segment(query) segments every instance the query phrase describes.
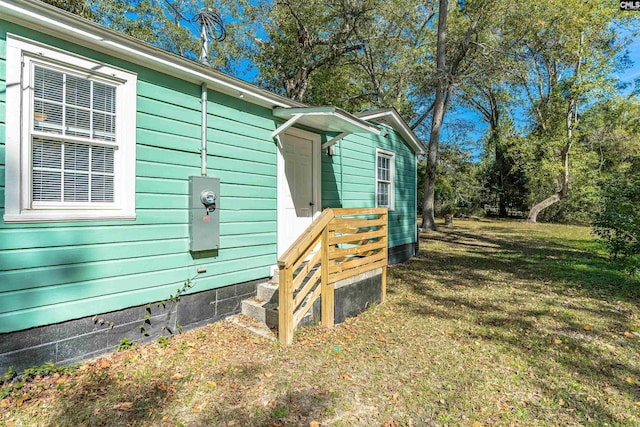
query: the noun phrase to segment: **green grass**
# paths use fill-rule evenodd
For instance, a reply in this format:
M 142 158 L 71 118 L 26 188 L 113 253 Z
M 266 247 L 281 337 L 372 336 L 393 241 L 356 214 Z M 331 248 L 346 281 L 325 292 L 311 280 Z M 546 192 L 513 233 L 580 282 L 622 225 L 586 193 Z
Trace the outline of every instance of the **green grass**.
M 31 425 L 309 425 L 312 420 L 327 426 L 390 425 L 550 425 L 640 425 L 640 283 L 609 262 L 597 242 L 593 241 L 588 228 L 502 221 L 456 221 L 453 228 L 430 234 L 421 242 L 421 254 L 411 262 L 389 268 L 388 301 L 330 330 L 312 326 L 296 333 L 295 343 L 288 348 L 265 340 L 223 322 L 185 333 L 160 344 L 144 345 L 98 359 L 74 371 L 32 379 L 13 389 L 0 403 L 0 424 Z

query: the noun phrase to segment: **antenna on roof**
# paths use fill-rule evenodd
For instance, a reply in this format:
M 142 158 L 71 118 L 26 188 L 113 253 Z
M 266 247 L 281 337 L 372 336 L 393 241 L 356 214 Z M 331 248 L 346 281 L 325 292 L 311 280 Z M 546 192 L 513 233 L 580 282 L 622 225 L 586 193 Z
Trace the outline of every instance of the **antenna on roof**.
M 202 43 L 202 48 L 200 58 L 200 62 L 204 64 L 209 64 L 209 40 L 220 42 L 226 38 L 226 31 L 222 19 L 219 14 L 209 7 L 206 7 L 199 10 L 195 16 L 195 18 L 200 26 L 200 35 Z

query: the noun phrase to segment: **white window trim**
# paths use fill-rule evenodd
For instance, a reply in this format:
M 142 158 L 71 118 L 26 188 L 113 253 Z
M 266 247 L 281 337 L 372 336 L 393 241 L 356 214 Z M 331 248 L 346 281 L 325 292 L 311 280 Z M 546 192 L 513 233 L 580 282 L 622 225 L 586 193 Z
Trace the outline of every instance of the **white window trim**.
M 389 206 L 381 206 L 386 207 L 390 210 L 395 210 L 395 186 L 396 188 L 395 179 L 395 153 L 391 151 L 382 149 L 380 148 L 376 148 L 375 167 L 375 206 L 380 207 L 378 204 L 378 184 L 379 180 L 378 175 L 378 157 L 385 157 L 390 159 L 390 177 L 389 200 Z
M 5 172 L 5 208 L 4 221 L 8 223 L 116 219 L 135 219 L 136 105 L 137 78 L 136 74 L 66 52 L 11 34 L 7 34 L 6 49 L 6 145 Z M 115 152 L 115 179 L 114 186 L 115 198 L 114 203 L 107 206 L 99 203 L 73 206 L 65 205 L 34 207 L 31 200 L 31 160 L 30 121 L 31 91 L 23 86 L 23 73 L 30 71 L 24 66 L 32 60 L 72 71 L 76 70 L 111 82 L 118 83 L 116 113 L 118 119 L 116 123 L 116 140 L 119 146 Z

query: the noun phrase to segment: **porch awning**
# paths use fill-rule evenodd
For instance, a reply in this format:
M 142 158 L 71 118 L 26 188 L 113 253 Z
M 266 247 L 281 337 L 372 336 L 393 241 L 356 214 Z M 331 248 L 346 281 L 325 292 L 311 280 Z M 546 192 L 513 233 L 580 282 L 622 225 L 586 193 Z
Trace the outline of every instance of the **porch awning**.
M 287 121 L 274 130 L 271 136 L 275 138 L 287 129 L 295 124 L 303 125 L 312 129 L 320 130 L 326 132 L 338 132 L 341 134 L 324 144 L 323 148 L 332 145 L 338 140 L 349 134 L 372 133 L 378 135 L 382 132 L 377 127 L 341 109 L 331 106 L 324 107 L 274 108 L 272 113 L 276 117 L 286 119 Z

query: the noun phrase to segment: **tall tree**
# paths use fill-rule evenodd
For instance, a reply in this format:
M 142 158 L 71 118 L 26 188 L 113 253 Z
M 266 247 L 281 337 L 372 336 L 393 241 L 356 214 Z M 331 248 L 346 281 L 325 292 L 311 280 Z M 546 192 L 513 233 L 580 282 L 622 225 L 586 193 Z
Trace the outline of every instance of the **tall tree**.
M 541 165 L 549 168 L 544 172 L 555 177 L 555 188 L 551 194 L 533 204 L 528 215 L 529 222 L 536 222 L 539 214 L 550 206 L 568 197 L 571 179 L 571 166 L 570 155 L 576 140 L 575 130 L 579 119 L 580 107 L 609 95 L 614 91 L 610 77 L 616 52 L 620 49 L 612 23 L 617 19 L 618 11 L 611 3 L 605 0 L 588 2 L 577 0 L 568 1 L 546 0 L 544 7 L 537 3 L 523 4 L 508 16 L 507 23 L 511 28 L 519 28 L 524 36 L 519 50 L 520 59 L 511 74 L 521 89 L 521 93 L 528 102 L 528 110 L 532 118 L 533 127 L 529 137 L 537 153 L 533 158 Z
M 440 135 L 442 123 L 445 115 L 447 101 L 446 97 L 449 85 L 447 80 L 446 63 L 447 21 L 448 11 L 449 5 L 448 0 L 440 0 L 439 5 L 437 39 L 436 58 L 437 68 L 436 66 L 437 81 L 429 142 L 426 167 L 426 174 L 424 182 L 424 190 L 422 214 L 422 228 L 436 231 L 435 217 L 434 219 L 435 186 Z
M 434 193 L 438 159 L 438 148 L 443 121 L 451 98 L 462 82 L 480 71 L 475 66 L 478 55 L 482 53 L 482 46 L 495 27 L 495 20 L 498 15 L 498 10 L 505 5 L 498 0 L 484 1 L 467 1 L 457 3 L 457 7 L 452 9 L 455 13 L 450 13 L 448 0 L 440 0 L 439 5 L 436 54 L 435 89 L 435 99 L 432 106 L 431 122 L 427 160 L 427 169 L 423 190 L 424 194 L 422 214 L 423 229 L 436 230 L 434 215 L 434 207 L 435 197 Z M 449 28 L 448 21 L 451 17 L 454 24 Z M 428 116 L 423 114 L 419 119 L 423 119 Z M 420 123 L 416 121 L 413 126 L 417 127 Z
M 270 0 L 239 0 L 252 26 L 254 44 L 245 46 L 259 72 L 258 81 L 267 88 L 297 100 L 316 105 L 332 104 L 354 111 L 359 111 L 379 106 L 393 106 L 410 118 L 417 100 L 415 88 L 423 84 L 425 60 L 430 48 L 433 30 L 430 21 L 435 14 L 430 1 L 406 0 L 370 0 L 355 2 L 351 0 L 328 2 L 317 0 L 291 0 L 274 2 Z
M 363 49 L 363 40 L 358 37 L 359 29 L 373 24 L 374 1 L 370 0 L 356 2 L 344 0 L 328 3 L 313 1 L 286 0 L 274 2 L 259 2 L 253 5 L 253 16 L 262 18 L 264 35 L 256 37 L 257 51 L 254 59 L 261 72 L 260 77 L 262 84 L 269 88 L 295 100 L 302 101 L 306 100 L 310 88 L 311 76 L 319 70 L 337 65 L 342 56 Z M 269 15 L 264 15 L 261 11 L 267 8 L 271 8 Z

